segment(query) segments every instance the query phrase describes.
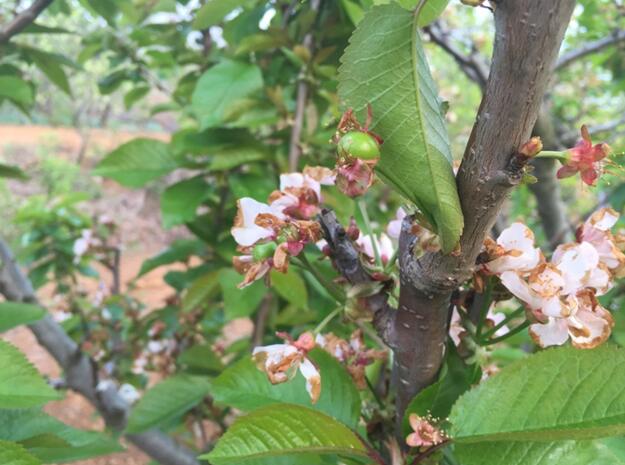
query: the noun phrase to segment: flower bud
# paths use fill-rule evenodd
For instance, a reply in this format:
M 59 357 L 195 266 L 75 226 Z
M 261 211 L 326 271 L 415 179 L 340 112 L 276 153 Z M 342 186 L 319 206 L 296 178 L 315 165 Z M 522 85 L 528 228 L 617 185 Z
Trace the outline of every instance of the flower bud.
M 534 157 L 543 150 L 543 145 L 540 137 L 535 136 L 537 137 L 533 137 L 522 146 L 519 152 L 523 155 L 528 158 L 532 158 Z

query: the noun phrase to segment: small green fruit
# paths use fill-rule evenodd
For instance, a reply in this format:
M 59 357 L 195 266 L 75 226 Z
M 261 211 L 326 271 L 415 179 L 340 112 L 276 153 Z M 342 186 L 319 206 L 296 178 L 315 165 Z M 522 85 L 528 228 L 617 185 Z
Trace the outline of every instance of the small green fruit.
M 338 147 L 337 148 L 339 156 L 346 158 L 353 157 L 365 160 L 374 160 L 380 157 L 380 148 L 375 138 L 365 132 L 357 131 L 351 131 L 342 136 L 338 143 Z
M 271 257 L 274 253 L 277 247 L 275 243 L 271 242 L 272 243 L 259 244 L 255 246 L 252 252 L 252 256 L 255 262 L 259 262 Z

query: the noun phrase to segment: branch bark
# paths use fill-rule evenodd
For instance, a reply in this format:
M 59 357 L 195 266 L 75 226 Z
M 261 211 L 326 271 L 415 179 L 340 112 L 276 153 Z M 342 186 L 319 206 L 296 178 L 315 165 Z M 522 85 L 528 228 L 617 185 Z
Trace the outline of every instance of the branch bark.
M 401 285 L 399 307 L 394 318 L 395 384 L 397 391 L 397 418 L 400 423 L 406 407 L 414 395 L 435 381 L 442 362 L 451 292 L 470 277 L 484 238 L 493 225 L 509 190 L 520 181 L 522 165 L 515 155 L 522 144 L 528 140 L 538 115 L 542 98 L 575 4 L 575 0 L 554 0 L 548 3 L 538 0 L 498 1 L 495 10 L 496 35 L 491 70 L 482 102 L 464 156 L 457 178 L 458 189 L 465 221 L 459 252 L 447 255 L 431 253 L 417 259 L 411 253 L 411 241 L 405 227 L 401 239 L 400 273 Z
M 578 48 L 565 53 L 560 57 L 555 66 L 555 70 L 558 71 L 568 66 L 574 62 L 580 59 L 609 47 L 625 41 L 625 30 L 616 29 L 610 36 L 587 43 Z
M 5 44 L 14 36 L 22 31 L 36 20 L 35 19 L 55 0 L 37 0 L 32 3 L 32 5 L 18 14 L 5 26 L 0 31 L 0 44 Z
M 338 221 L 334 212 L 324 209 L 319 217 L 320 223 L 332 255 L 333 263 L 340 274 L 348 280 L 351 285 L 373 284 L 377 283 L 365 269 L 360 259 L 360 254 L 342 226 Z M 388 303 L 388 294 L 383 289 L 366 298 L 367 305 L 374 315 L 373 325 L 384 342 L 389 345 L 393 338 L 391 334 L 392 328 L 392 319 L 395 311 Z
M 107 426 L 116 431 L 124 431 L 130 406 L 119 396 L 113 383 L 100 383 L 96 363 L 89 357 L 80 351 L 79 347 L 50 315 L 46 315 L 43 319 L 29 325 L 39 344 L 47 350 L 64 370 L 67 386 L 86 397 L 96 408 L 104 420 Z M 199 465 L 193 452 L 177 444 L 172 438 L 158 431 L 152 431 L 125 437 L 151 457 L 163 465 Z M 18 266 L 11 251 L 4 241 L 0 240 L 0 258 L 2 265 L 0 269 L 0 292 L 8 301 L 25 302 L 40 305 L 30 282 Z

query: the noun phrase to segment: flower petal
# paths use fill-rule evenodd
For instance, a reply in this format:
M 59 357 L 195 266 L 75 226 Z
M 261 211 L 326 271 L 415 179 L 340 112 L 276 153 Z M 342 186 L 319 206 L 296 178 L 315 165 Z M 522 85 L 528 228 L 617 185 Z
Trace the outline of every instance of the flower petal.
M 300 372 L 306 380 L 306 389 L 309 394 L 311 398 L 312 403 L 315 404 L 320 396 L 321 388 L 321 380 L 319 372 L 312 362 L 305 357 L 299 367 Z
M 569 335 L 566 320 L 561 318 L 549 318 L 549 321 L 545 324 L 534 324 L 530 326 L 529 331 L 531 337 L 539 346 L 543 348 L 551 346 L 564 344 L 568 339 Z

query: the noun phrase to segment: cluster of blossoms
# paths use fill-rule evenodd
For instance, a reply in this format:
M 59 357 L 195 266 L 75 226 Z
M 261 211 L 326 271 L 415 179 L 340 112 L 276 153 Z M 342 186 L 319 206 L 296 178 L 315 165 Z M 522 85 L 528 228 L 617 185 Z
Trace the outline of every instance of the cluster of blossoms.
M 491 239 L 485 241 L 486 253 L 489 259 L 482 267 L 482 272 L 499 276 L 502 283 L 516 298 L 523 302 L 533 323 L 530 327 L 530 334 L 537 344 L 543 347 L 563 344 L 570 338 L 573 346 L 580 348 L 593 348 L 604 342 L 609 336 L 614 323 L 611 314 L 599 304 L 596 297 L 605 293 L 611 288 L 614 278 L 620 276 L 625 268 L 625 256 L 619 247 L 622 243 L 621 238 L 612 234 L 611 229 L 618 221 L 618 214 L 612 209 L 604 208 L 594 213 L 578 230 L 576 242 L 560 245 L 555 251 L 549 262 L 534 244 L 534 234 L 522 223 L 515 223 L 501 233 L 496 242 Z
M 317 345 L 325 350 L 337 360 L 341 363 L 345 365 L 356 385 L 361 390 L 366 388 L 365 368 L 377 360 L 385 360 L 387 357 L 387 352 L 383 350 L 370 349 L 366 347 L 362 330 L 358 329 L 351 334 L 349 341 L 338 337 L 331 333 L 323 335 L 318 334 L 315 340 Z
M 319 334 L 315 337 L 312 333 L 308 332 L 303 333 L 295 340 L 285 333 L 277 333 L 278 337 L 282 338 L 286 343 L 256 347 L 253 352 L 253 357 L 259 369 L 266 373 L 269 380 L 272 384 L 278 384 L 286 382 L 292 379 L 298 370 L 306 380 L 306 389 L 311 398 L 313 404 L 317 402 L 321 392 L 321 375 L 315 363 L 308 357 L 308 353 L 316 347 L 322 348 L 345 366 L 360 390 L 366 388 L 365 367 L 377 360 L 386 359 L 387 355 L 386 351 L 370 349 L 365 346 L 363 332 L 357 329 L 351 336 L 349 342 L 330 333 L 323 335 Z
M 291 380 L 295 375 L 298 369 L 306 380 L 306 389 L 310 396 L 313 404 L 317 402 L 321 392 L 321 379 L 320 374 L 316 366 L 307 356 L 309 351 L 315 347 L 315 339 L 312 333 L 306 332 L 301 334 L 297 340 L 293 340 L 289 335 L 281 333 L 277 335 L 285 340 L 286 344 L 275 344 L 267 346 L 256 347 L 253 352 L 253 357 L 259 369 L 265 372 L 271 384 L 279 384 Z
M 319 213 L 319 205 L 321 201 L 321 185 L 333 185 L 335 177 L 331 169 L 320 167 L 306 167 L 302 173 L 284 174 L 280 176 L 280 189 L 270 194 L 267 205 L 250 198 L 242 198 L 237 202 L 238 210 L 231 232 L 242 255 L 234 258 L 233 263 L 236 270 L 246 276 L 239 287 L 244 287 L 265 276 L 272 268 L 282 272 L 287 272 L 289 257 L 298 255 L 307 243 L 316 243 L 321 237 L 320 225 L 312 219 Z

